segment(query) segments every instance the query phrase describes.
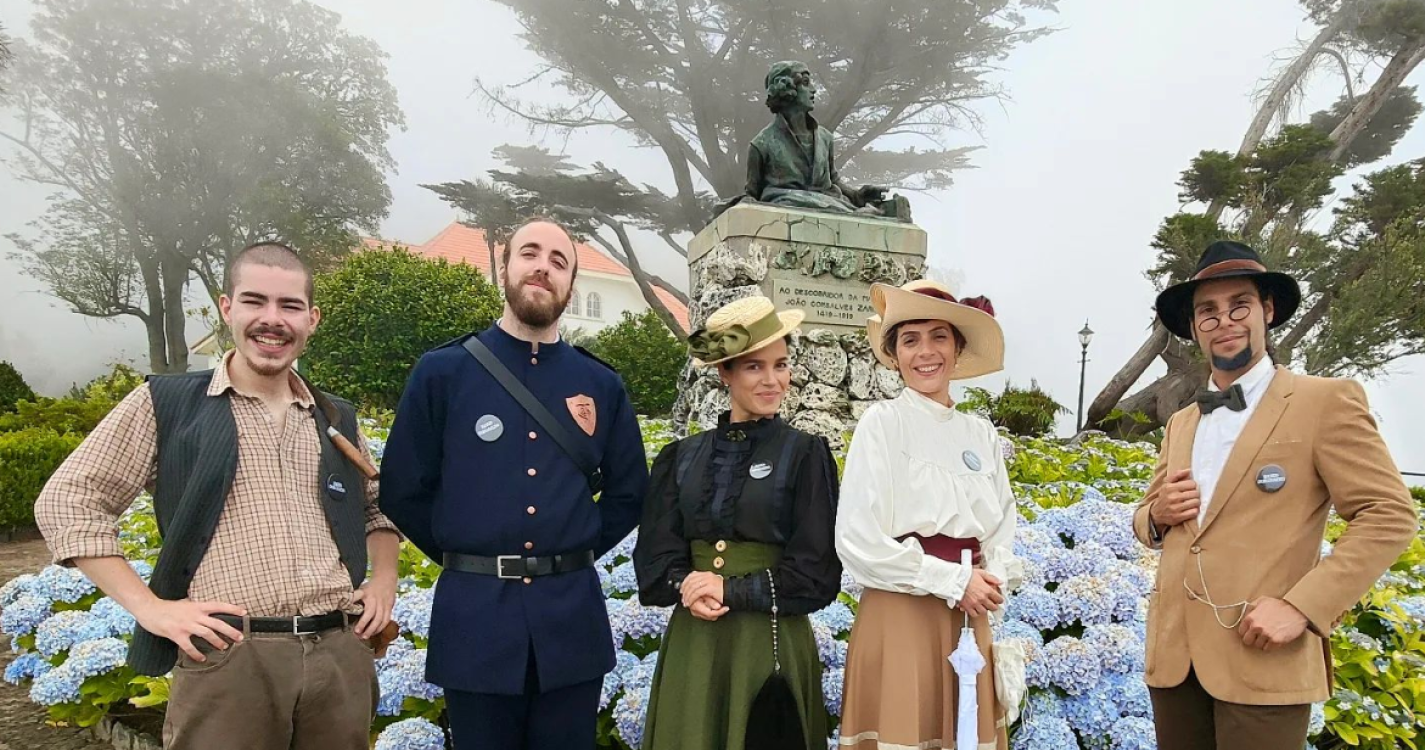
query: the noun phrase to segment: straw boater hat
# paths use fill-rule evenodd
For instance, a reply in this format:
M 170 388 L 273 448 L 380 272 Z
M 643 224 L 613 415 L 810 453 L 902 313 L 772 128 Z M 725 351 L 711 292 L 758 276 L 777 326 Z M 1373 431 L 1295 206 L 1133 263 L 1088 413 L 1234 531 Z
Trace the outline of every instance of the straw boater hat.
M 806 316 L 799 309 L 777 312 L 771 300 L 762 296 L 752 296 L 733 301 L 713 312 L 707 319 L 704 327 L 692 333 L 688 339 L 689 351 L 698 366 L 709 366 L 759 350 L 781 339 L 799 326 Z
M 879 361 L 888 368 L 897 369 L 896 360 L 887 349 L 883 331 L 888 331 L 900 323 L 918 320 L 941 320 L 950 323 L 965 339 L 965 347 L 959 355 L 950 379 L 968 379 L 1003 370 L 1004 340 L 1002 330 L 993 315 L 993 308 L 983 296 L 961 302 L 944 286 L 931 280 L 916 280 L 899 287 L 878 283 L 871 286 L 871 303 L 877 314 L 867 320 L 867 330 L 872 350 Z
M 1273 302 L 1274 314 L 1267 328 L 1274 329 L 1286 323 L 1298 309 L 1301 299 L 1300 287 L 1295 279 L 1284 273 L 1268 271 L 1259 254 L 1247 245 L 1232 241 L 1216 241 L 1207 247 L 1199 261 L 1194 274 L 1188 281 L 1169 286 L 1158 295 L 1155 305 L 1159 317 L 1170 332 L 1184 339 L 1194 339 L 1192 302 L 1195 289 L 1203 283 L 1210 280 L 1238 277 L 1254 278 Z

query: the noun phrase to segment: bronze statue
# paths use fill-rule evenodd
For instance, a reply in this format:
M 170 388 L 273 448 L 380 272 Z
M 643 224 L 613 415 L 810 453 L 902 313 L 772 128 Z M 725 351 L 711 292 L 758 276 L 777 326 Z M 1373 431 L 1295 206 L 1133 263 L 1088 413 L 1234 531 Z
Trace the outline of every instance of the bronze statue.
M 843 184 L 836 171 L 833 134 L 812 118 L 816 92 L 810 71 L 801 61 L 774 62 L 765 78 L 766 105 L 776 116 L 752 141 L 747 160 L 747 181 L 744 194 L 736 197 L 719 207 L 719 212 L 739 202 L 749 200 L 778 205 L 841 213 L 855 213 L 910 221 L 909 203 L 901 196 L 885 197 L 885 188 L 871 185 L 853 188 Z

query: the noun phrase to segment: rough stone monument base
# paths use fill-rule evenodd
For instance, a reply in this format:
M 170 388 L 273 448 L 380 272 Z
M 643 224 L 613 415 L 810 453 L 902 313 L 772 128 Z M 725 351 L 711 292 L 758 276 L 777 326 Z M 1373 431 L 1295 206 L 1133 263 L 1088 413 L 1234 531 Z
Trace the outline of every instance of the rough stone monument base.
M 793 384 L 780 412 L 797 428 L 826 437 L 837 448 L 871 402 L 898 395 L 903 385 L 898 374 L 879 365 L 870 351 L 863 324 L 874 312 L 869 303 L 869 285 L 875 281 L 898 285 L 922 276 L 926 251 L 926 232 L 914 225 L 874 217 L 825 213 L 745 202 L 727 210 L 705 228 L 689 243 L 691 325 L 698 330 L 711 312 L 733 300 L 760 294 L 771 298 L 778 309 L 799 308 L 807 313 L 806 321 L 792 339 Z M 710 429 L 730 402 L 714 368 L 693 368 L 690 362 L 683 372 L 673 419 L 681 432 L 695 424 Z

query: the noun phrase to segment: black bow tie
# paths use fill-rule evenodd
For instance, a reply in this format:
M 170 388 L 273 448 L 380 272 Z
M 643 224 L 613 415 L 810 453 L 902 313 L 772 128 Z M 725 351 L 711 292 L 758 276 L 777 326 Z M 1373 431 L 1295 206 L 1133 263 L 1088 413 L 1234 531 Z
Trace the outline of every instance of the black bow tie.
M 1225 407 L 1233 411 L 1243 411 L 1246 407 L 1245 394 L 1240 384 L 1234 384 L 1224 391 L 1219 392 L 1207 390 L 1197 393 L 1196 402 L 1202 414 L 1206 415 L 1210 414 L 1219 407 Z

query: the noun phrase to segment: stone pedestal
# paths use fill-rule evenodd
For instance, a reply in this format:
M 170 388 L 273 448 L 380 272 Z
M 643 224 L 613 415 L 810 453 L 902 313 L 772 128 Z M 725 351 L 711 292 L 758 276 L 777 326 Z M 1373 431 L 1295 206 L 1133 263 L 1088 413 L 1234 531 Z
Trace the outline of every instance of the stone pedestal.
M 792 388 L 781 411 L 795 427 L 827 437 L 838 448 L 870 402 L 897 395 L 902 385 L 898 374 L 880 366 L 871 353 L 864 329 L 866 319 L 874 313 L 869 302 L 869 287 L 874 281 L 899 285 L 923 275 L 926 247 L 926 232 L 912 224 L 856 215 L 832 214 L 756 204 L 740 204 L 726 211 L 689 243 L 691 325 L 700 329 L 709 313 L 735 299 L 760 294 L 771 298 L 778 309 L 799 308 L 808 315 L 800 332 L 794 336 Z M 674 417 L 680 428 L 695 423 L 707 430 L 729 403 L 714 369 L 698 370 L 686 368 Z

